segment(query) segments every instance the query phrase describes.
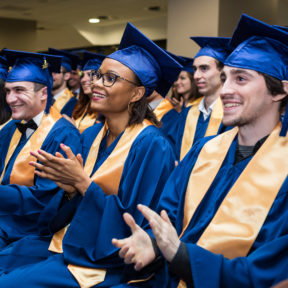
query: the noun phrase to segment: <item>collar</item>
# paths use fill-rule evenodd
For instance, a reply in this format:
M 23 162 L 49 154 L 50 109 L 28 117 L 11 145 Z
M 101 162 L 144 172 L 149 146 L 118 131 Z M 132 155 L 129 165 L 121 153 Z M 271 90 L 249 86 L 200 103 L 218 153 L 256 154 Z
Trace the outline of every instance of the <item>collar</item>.
M 204 96 L 198 106 L 199 111 L 202 112 L 204 119 L 205 120 L 209 117 L 212 111 L 214 106 L 215 106 L 217 99 L 209 106 L 207 110 L 206 110 L 205 106 L 205 102 L 204 101 L 205 97 Z

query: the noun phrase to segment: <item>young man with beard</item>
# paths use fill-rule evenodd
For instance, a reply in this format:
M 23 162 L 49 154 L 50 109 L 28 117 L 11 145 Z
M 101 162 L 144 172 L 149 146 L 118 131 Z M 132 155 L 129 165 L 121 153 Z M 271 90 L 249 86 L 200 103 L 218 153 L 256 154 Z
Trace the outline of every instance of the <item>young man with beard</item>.
M 287 194 L 288 190 L 288 143 L 287 130 L 288 112 L 284 117 L 283 124 L 280 120 L 281 112 L 286 105 L 288 86 L 287 82 L 288 76 L 288 33 L 243 14 L 233 35 L 230 45 L 234 50 L 226 60 L 221 77 L 223 84 L 221 98 L 224 107 L 223 124 L 237 127 L 216 137 L 207 137 L 198 142 L 174 171 L 166 184 L 158 207 L 159 215 L 144 205 L 137 206 L 149 223 L 151 228 L 147 233 L 136 224 L 130 214 L 124 214 L 124 218 L 131 229 L 133 235 L 123 240 L 113 240 L 114 245 L 120 248 L 119 255 L 124 258 L 126 264 L 135 264 L 135 269 L 139 270 L 156 260 L 156 257 L 165 259 L 165 267 L 170 269 L 162 269 L 145 287 L 271 287 L 283 269 L 288 263 L 287 246 L 288 224 L 287 220 L 288 202 Z M 138 287 L 136 283 L 131 287 Z

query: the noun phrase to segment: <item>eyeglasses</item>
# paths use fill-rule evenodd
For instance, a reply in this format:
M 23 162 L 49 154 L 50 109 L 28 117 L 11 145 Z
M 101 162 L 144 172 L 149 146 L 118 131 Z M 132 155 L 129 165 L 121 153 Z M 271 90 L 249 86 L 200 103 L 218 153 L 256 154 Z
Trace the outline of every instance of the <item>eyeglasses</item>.
M 118 78 L 122 80 L 126 81 L 134 85 L 138 86 L 139 85 L 135 83 L 120 76 L 111 72 L 105 73 L 102 74 L 100 71 L 92 70 L 90 76 L 90 82 L 96 81 L 102 78 L 102 82 L 105 87 L 110 87 L 114 85 Z

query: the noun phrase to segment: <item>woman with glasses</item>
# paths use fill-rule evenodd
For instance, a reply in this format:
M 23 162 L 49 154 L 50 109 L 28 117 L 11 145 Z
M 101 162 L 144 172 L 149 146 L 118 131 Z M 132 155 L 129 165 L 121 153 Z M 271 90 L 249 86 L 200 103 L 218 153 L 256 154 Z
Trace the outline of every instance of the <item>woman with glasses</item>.
M 133 269 L 127 268 L 118 256 L 118 249 L 112 245 L 112 237 L 123 238 L 130 234 L 122 218 L 124 211 L 133 215 L 140 226 L 145 224 L 144 218 L 137 210 L 137 203 L 143 203 L 155 209 L 166 180 L 174 168 L 174 154 L 169 144 L 156 127 L 159 123 L 149 108 L 145 97 L 157 90 L 161 95 L 165 95 L 181 70 L 181 65 L 129 23 L 121 41 L 119 50 L 106 57 L 98 71 L 91 71 L 92 95 L 91 108 L 104 115 L 106 120 L 104 124 L 97 124 L 85 130 L 82 135 L 83 149 L 82 155 L 74 155 L 67 146 L 61 145 L 68 158 L 64 159 L 59 153 L 54 156 L 43 151 L 31 152 L 40 161 L 30 163 L 37 168 L 36 175 L 53 180 L 66 191 L 66 197 L 60 199 L 57 195 L 43 212 L 39 220 L 39 228 L 42 234 L 50 232 L 53 237 L 45 246 L 45 241 L 33 239 L 33 248 L 29 239 L 23 239 L 10 245 L 10 251 L 29 250 L 29 262 L 34 264 L 19 267 L 27 260 L 19 259 L 19 254 L 11 262 L 7 250 L 0 253 L 0 269 L 7 274 L 0 276 L 0 287 L 59 287 L 110 287 L 134 278 L 138 281 L 145 281 L 150 274 L 137 274 Z

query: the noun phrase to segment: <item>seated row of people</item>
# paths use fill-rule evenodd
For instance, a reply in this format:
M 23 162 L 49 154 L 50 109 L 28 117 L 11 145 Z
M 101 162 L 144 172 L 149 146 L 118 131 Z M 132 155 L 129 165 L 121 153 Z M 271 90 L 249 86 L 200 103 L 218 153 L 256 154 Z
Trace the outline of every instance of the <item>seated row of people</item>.
M 91 100 L 81 115 L 90 109 L 102 115 L 105 120 L 86 129 L 82 134 L 52 106 L 52 73 L 61 72 L 61 56 L 5 50 L 7 61 L 13 67 L 6 79 L 5 88 L 13 119 L 1 129 L 1 157 L 0 226 L 1 230 L 0 273 L 0 287 L 130 287 L 255 287 L 268 287 L 285 277 L 278 270 L 287 266 L 287 173 L 287 133 L 288 113 L 279 121 L 287 103 L 287 71 L 288 33 L 243 14 L 229 44 L 231 54 L 218 61 L 219 52 L 227 51 L 228 39 L 197 39 L 205 43 L 193 62 L 194 76 L 199 92 L 204 96 L 187 105 L 179 114 L 165 100 L 159 101 L 154 114 L 148 104 L 147 98 L 155 91 L 164 98 L 182 69 L 181 59 L 161 49 L 131 24 L 127 24 L 118 50 L 105 58 L 99 68 L 90 70 L 91 88 Z M 164 117 L 169 113 L 185 120 L 191 125 L 186 138 L 181 136 L 181 150 L 175 148 L 180 140 L 167 139 Z M 180 132 L 180 121 L 170 119 L 171 129 Z M 218 136 L 202 137 L 216 134 L 222 126 L 234 128 Z M 183 161 L 175 168 L 175 159 Z M 159 117 L 164 124 L 160 131 Z M 277 264 L 270 266 L 271 261 Z

